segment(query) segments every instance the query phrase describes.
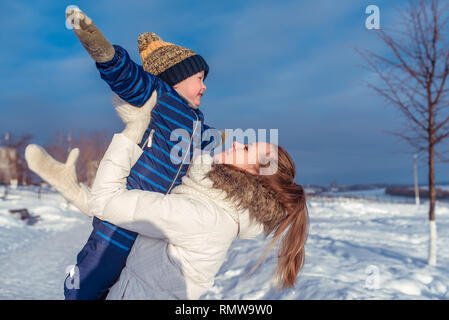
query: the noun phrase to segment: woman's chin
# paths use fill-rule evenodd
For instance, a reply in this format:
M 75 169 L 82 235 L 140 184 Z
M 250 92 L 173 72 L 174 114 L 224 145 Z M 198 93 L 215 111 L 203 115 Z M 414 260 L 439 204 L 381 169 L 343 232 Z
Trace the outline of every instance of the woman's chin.
M 223 160 L 223 156 L 221 152 L 220 154 L 215 155 L 213 158 L 213 163 L 220 164 L 224 161 L 221 160 Z

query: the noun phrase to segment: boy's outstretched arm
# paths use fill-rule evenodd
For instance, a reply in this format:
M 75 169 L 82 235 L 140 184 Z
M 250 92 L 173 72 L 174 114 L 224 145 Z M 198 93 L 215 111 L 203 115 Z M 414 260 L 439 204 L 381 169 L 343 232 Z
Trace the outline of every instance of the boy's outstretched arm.
M 83 46 L 91 57 L 96 62 L 96 66 L 100 73 L 102 79 L 105 80 L 112 90 L 124 100 L 132 105 L 140 107 L 147 101 L 154 90 L 158 90 L 161 85 L 161 81 L 155 76 L 148 73 L 143 70 L 142 66 L 136 64 L 129 56 L 125 49 L 119 46 L 112 46 L 102 33 L 88 16 L 78 8 L 69 8 L 66 12 L 66 16 L 67 22 L 71 24 L 76 35 Z

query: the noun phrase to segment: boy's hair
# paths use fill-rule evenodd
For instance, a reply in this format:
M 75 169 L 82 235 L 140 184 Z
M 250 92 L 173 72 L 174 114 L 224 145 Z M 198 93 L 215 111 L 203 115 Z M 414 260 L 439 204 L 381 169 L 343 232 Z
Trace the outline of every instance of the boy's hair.
M 143 64 L 144 70 L 160 78 L 168 84 L 172 86 L 201 71 L 204 71 L 204 80 L 207 76 L 209 68 L 205 60 L 198 54 L 191 50 L 171 43 L 165 42 L 158 36 L 154 33 L 148 32 L 138 35 L 138 48 Z

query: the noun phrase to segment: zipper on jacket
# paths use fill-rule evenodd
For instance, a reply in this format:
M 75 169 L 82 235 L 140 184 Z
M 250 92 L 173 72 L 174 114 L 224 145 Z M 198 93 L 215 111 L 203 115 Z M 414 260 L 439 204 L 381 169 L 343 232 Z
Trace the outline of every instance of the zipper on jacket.
M 172 182 L 171 186 L 170 187 L 166 193 L 166 196 L 171 191 L 178 176 L 184 163 L 186 158 L 189 154 L 191 146 L 192 146 L 194 134 L 195 134 L 198 126 L 199 121 L 198 116 L 195 111 L 194 113 L 196 118 L 195 127 L 192 133 L 191 140 L 190 138 L 190 143 L 183 160 L 179 167 L 179 168 L 175 177 Z
M 125 298 L 126 291 L 129 284 L 130 280 L 128 279 L 122 292 L 121 299 L 122 300 L 126 299 Z
M 147 140 L 147 142 L 148 140 L 147 145 L 149 149 L 152 145 L 152 141 L 155 130 L 153 129 L 152 129 Z
M 151 147 L 152 145 L 152 141 L 153 135 L 155 130 L 153 128 L 150 132 L 150 133 L 146 139 L 142 144 L 141 149 L 144 150 L 146 146 Z

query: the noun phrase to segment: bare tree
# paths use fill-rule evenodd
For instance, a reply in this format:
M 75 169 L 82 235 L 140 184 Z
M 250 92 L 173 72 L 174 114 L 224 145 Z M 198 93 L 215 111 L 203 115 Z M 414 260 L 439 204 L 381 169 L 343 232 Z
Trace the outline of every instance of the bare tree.
M 105 152 L 108 145 L 110 139 L 108 135 L 103 131 L 103 132 L 94 131 L 87 134 L 83 132 L 80 133 L 79 137 L 73 142 L 74 146 L 80 148 L 80 154 L 78 162 L 78 177 L 82 182 L 88 186 L 91 186 L 95 178 L 96 172 L 98 168 L 100 162 Z
M 55 135 L 53 135 L 51 140 L 50 143 L 45 146 L 45 148 L 49 154 L 50 154 L 57 160 L 61 162 L 65 162 L 69 153 L 71 148 L 70 143 L 70 139 L 68 138 L 72 135 L 70 134 L 68 135 L 62 132 L 58 131 Z
M 77 174 L 79 181 L 89 186 L 92 184 L 100 161 L 101 160 L 108 145 L 110 138 L 104 131 L 100 132 L 97 131 L 86 133 L 81 130 L 77 136 L 71 133 L 67 134 L 59 132 L 53 136 L 52 142 L 44 147 L 57 161 L 65 162 L 69 153 L 72 148 L 80 148 L 80 155 L 77 164 Z
M 430 230 L 429 253 L 428 264 L 436 265 L 436 243 L 437 239 L 435 217 L 436 190 L 435 185 L 435 160 L 446 161 L 445 155 L 449 150 L 441 150 L 442 144 L 449 136 L 449 103 L 447 79 L 449 74 L 449 49 L 448 36 L 449 32 L 448 23 L 449 15 L 448 5 L 441 6 L 438 0 L 421 0 L 415 1 L 409 0 L 408 6 L 402 10 L 401 30 L 389 30 L 388 34 L 382 30 L 376 30 L 379 39 L 387 46 L 389 54 L 383 56 L 367 50 L 357 50 L 364 59 L 369 70 L 375 72 L 378 81 L 366 82 L 367 86 L 384 98 L 388 104 L 397 108 L 403 116 L 405 123 L 404 131 L 391 132 L 407 142 L 413 149 L 412 153 L 420 153 L 426 157 L 428 169 L 429 205 L 428 211 Z
M 31 172 L 28 167 L 24 158 L 24 151 L 26 147 L 33 137 L 34 136 L 30 134 L 26 134 L 19 136 L 13 134 L 7 133 L 4 142 L 5 147 L 10 149 L 15 150 L 15 156 L 13 157 L 10 156 L 9 162 L 13 167 L 14 176 L 12 178 L 17 180 L 21 184 L 26 184 L 30 182 L 31 176 Z M 8 153 L 10 155 L 14 153 Z

